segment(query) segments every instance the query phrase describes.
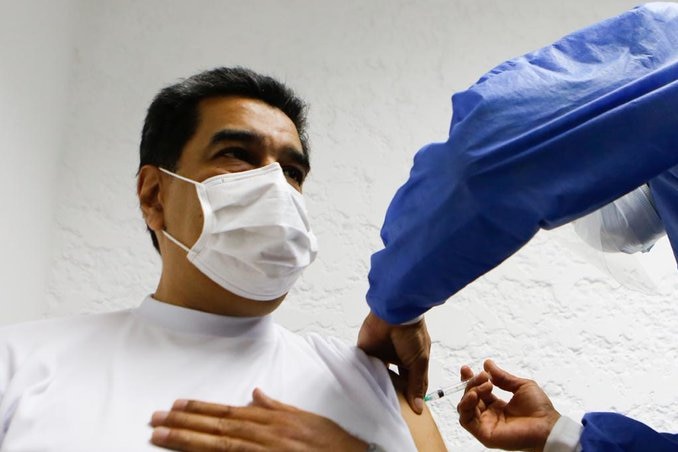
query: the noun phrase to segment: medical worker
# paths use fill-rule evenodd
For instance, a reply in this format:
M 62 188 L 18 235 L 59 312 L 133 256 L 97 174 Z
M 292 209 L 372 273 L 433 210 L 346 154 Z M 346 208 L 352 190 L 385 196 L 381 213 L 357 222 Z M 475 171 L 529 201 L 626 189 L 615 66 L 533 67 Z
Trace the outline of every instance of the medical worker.
M 389 207 L 382 230 L 384 248 L 373 255 L 367 299 L 371 310 L 361 329 L 359 344 L 368 352 L 401 365 L 409 374 L 409 402 L 421 410 L 430 342 L 421 314 L 446 300 L 474 280 L 497 266 L 527 243 L 541 229 L 553 229 L 597 210 L 632 191 L 643 191 L 645 198 L 631 208 L 633 215 L 654 215 L 658 220 L 636 231 L 633 220 L 623 223 L 627 211 L 618 211 L 612 216 L 622 220 L 621 225 L 601 223 L 598 233 L 602 242 L 615 243 L 620 251 L 649 249 L 658 229 L 664 228 L 678 259 L 678 3 L 650 3 L 572 34 L 547 47 L 506 62 L 491 70 L 469 89 L 453 96 L 453 117 L 447 142 L 428 145 L 418 152 L 408 181 L 399 189 Z M 587 450 L 678 450 L 677 436 L 660 435 L 642 424 L 615 413 L 586 414 L 582 426 L 577 424 L 574 446 Z M 508 407 L 528 407 L 519 413 L 523 421 L 535 420 L 539 411 L 535 404 L 539 391 L 520 391 L 515 378 L 491 363 L 485 365 L 494 383 L 517 391 Z M 499 405 L 481 408 L 499 410 L 506 421 L 500 438 L 470 421 L 465 425 L 478 439 L 495 447 L 515 448 L 515 441 L 524 435 L 510 409 Z M 487 395 L 491 383 L 480 383 L 467 393 L 473 403 Z M 536 435 L 532 444 L 519 446 L 540 451 L 547 437 Z M 552 418 L 547 432 L 557 422 Z

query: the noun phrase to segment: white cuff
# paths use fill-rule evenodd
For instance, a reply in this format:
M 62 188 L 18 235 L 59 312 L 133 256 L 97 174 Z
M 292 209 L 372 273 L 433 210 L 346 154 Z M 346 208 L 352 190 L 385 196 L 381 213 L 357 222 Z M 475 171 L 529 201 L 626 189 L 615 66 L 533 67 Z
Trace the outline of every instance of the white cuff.
M 421 314 L 415 318 L 405 322 L 400 323 L 399 325 L 404 325 L 402 326 L 411 325 L 417 323 L 423 319 L 424 318 L 424 314 Z
M 566 416 L 561 416 L 554 425 L 547 439 L 543 452 L 577 452 L 581 451 L 580 438 L 583 427 L 581 424 Z

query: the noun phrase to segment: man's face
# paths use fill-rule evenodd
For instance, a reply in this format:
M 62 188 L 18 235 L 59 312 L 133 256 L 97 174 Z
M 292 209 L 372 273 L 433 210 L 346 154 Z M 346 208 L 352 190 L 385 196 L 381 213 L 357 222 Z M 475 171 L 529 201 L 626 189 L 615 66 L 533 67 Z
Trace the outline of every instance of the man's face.
M 261 101 L 248 98 L 231 96 L 206 99 L 199 103 L 199 123 L 196 131 L 184 147 L 177 166 L 174 172 L 189 179 L 200 182 L 213 176 L 250 170 L 278 162 L 291 186 L 300 192 L 309 167 L 308 160 L 302 151 L 302 144 L 295 125 L 282 111 Z M 199 238 L 203 225 L 203 216 L 194 185 L 162 173 L 161 195 L 164 227 L 166 231 L 190 248 Z M 156 230 L 161 246 L 164 268 L 172 267 L 173 277 L 185 280 L 181 290 L 187 291 L 196 290 L 198 294 L 186 293 L 187 297 L 196 296 L 217 298 L 225 296 L 239 298 L 210 280 L 187 261 L 185 252 L 165 239 Z M 274 309 L 278 304 L 251 301 L 258 310 L 263 305 L 270 306 L 269 310 Z M 258 315 L 261 313 L 248 311 L 244 314 Z
M 240 97 L 220 97 L 203 100 L 199 105 L 199 122 L 196 132 L 184 147 L 175 172 L 185 177 L 199 182 L 217 175 L 240 172 L 262 167 L 275 162 L 279 163 L 290 185 L 300 192 L 309 167 L 308 162 L 302 151 L 302 145 L 294 123 L 282 111 L 259 100 Z M 202 214 L 193 185 L 168 176 L 169 182 L 165 222 L 166 230 L 190 247 L 198 238 L 202 229 Z

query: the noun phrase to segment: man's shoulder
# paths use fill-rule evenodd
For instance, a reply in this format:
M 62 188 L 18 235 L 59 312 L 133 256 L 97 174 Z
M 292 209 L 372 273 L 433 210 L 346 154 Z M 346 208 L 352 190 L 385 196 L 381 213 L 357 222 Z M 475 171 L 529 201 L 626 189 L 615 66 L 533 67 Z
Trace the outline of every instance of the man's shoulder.
M 53 339 L 83 332 L 87 330 L 99 330 L 107 324 L 114 324 L 118 323 L 131 314 L 131 309 L 102 313 L 80 314 L 26 321 L 18 323 L 0 326 L 0 343 L 20 341 L 41 341 L 45 338 Z
M 289 344 L 292 343 L 302 347 L 310 347 L 317 355 L 331 357 L 338 359 L 355 361 L 372 360 L 364 352 L 355 345 L 350 344 L 347 340 L 342 339 L 338 337 L 311 332 L 295 332 L 290 330 L 279 324 L 276 324 L 279 337 Z
M 84 314 L 29 321 L 0 327 L 0 393 L 8 380 L 20 368 L 28 363 L 40 366 L 46 362 L 57 362 L 66 354 L 78 353 L 79 348 L 88 347 L 111 336 L 129 314 L 129 310 L 99 314 Z
M 286 343 L 294 343 L 300 346 L 313 348 L 316 353 L 331 352 L 338 354 L 350 356 L 360 355 L 363 352 L 354 345 L 350 345 L 349 342 L 334 336 L 320 334 L 315 332 L 298 332 L 292 331 L 279 324 L 275 324 L 279 335 Z
M 305 341 L 309 343 L 312 346 L 320 350 L 328 350 L 333 352 L 350 356 L 359 356 L 362 352 L 358 347 L 349 343 L 349 342 L 337 337 L 311 332 L 303 335 Z
M 367 355 L 363 350 L 346 340 L 338 337 L 311 332 L 294 332 L 276 323 L 279 337 L 283 340 L 287 347 L 292 346 L 305 350 L 304 353 L 311 353 L 333 374 L 337 376 L 345 376 L 350 375 L 354 378 L 381 388 L 382 392 L 391 393 L 392 386 L 386 366 L 378 359 Z
M 321 358 L 338 372 L 341 372 L 342 367 L 347 369 L 350 368 L 355 372 L 370 380 L 374 380 L 381 386 L 390 386 L 390 381 L 386 367 L 381 361 L 368 355 L 361 349 L 355 345 L 341 338 L 313 333 L 304 334 L 304 339 L 313 347 Z

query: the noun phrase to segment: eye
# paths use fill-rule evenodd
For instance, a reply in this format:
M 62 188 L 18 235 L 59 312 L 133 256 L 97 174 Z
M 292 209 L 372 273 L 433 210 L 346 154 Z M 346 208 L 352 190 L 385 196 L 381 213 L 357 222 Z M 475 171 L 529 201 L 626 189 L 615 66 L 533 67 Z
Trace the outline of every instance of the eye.
M 250 161 L 249 153 L 246 149 L 235 147 L 230 147 L 221 150 L 216 153 L 214 157 L 221 157 L 234 159 L 241 160 L 246 162 Z
M 283 172 L 286 177 L 293 180 L 300 186 L 301 186 L 304 180 L 305 175 L 301 170 L 295 167 L 290 166 L 282 167 Z

